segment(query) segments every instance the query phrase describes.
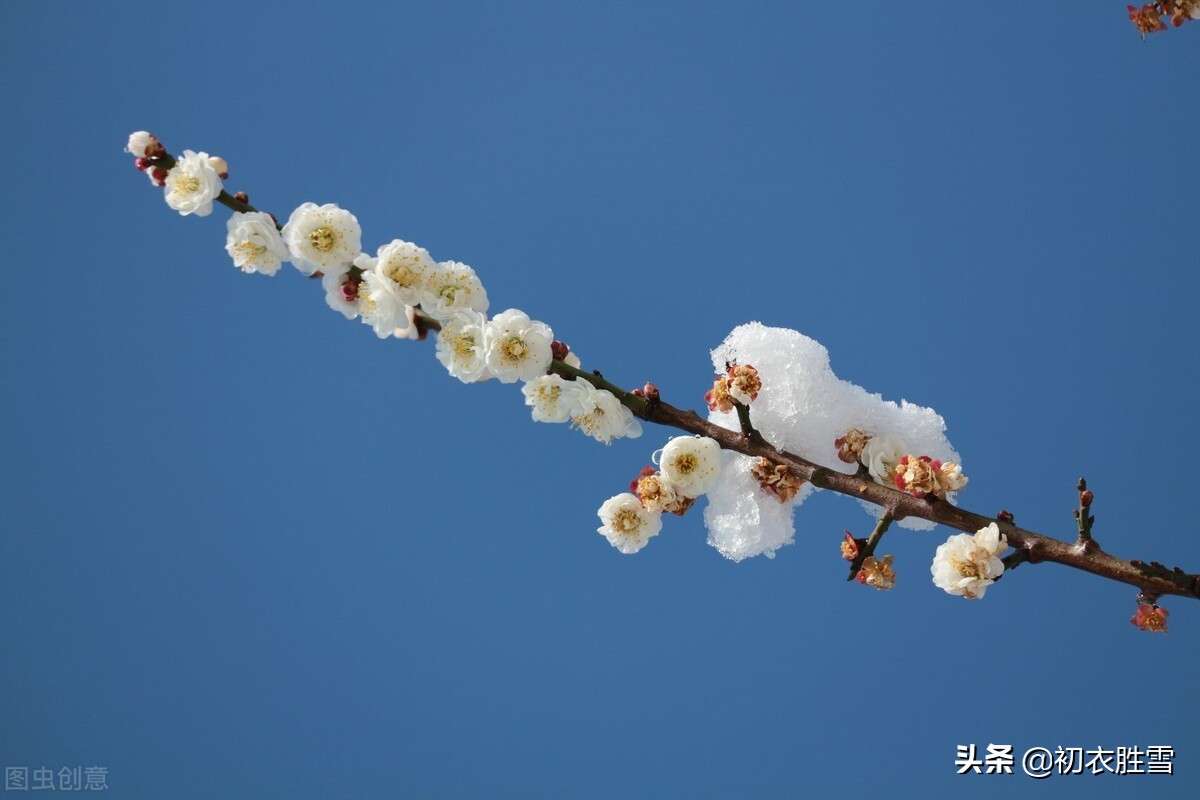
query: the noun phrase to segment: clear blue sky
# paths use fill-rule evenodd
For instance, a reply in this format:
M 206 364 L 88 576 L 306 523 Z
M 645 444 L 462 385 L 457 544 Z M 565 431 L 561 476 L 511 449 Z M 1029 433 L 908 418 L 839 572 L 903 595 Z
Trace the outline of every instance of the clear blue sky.
M 463 386 L 446 375 L 428 345 L 383 341 L 326 309 L 318 286 L 289 269 L 272 280 L 235 272 L 223 250 L 225 210 L 203 220 L 173 214 L 121 151 L 130 130 L 152 129 L 171 147 L 222 154 L 254 203 L 283 215 L 304 201 L 336 202 L 358 214 L 369 248 L 399 236 L 478 269 L 498 310 L 515 305 L 548 322 L 593 365 L 626 386 L 652 378 L 676 405 L 699 405 L 709 377 L 708 353 L 735 324 L 754 319 L 799 329 L 827 345 L 839 376 L 938 409 L 973 481 L 961 501 L 984 514 L 1008 507 L 1028 527 L 1068 537 L 1076 478 L 1086 473 L 1096 492 L 1097 539 L 1112 552 L 1200 569 L 1194 518 L 1197 395 L 1200 23 L 1140 42 L 1117 1 L 1050 9 L 1044 2 L 799 4 L 618 3 L 172 4 L 7 3 L 0 63 L 3 240 L 9 289 L 0 295 L 0 763 L 37 766 L 106 765 L 113 798 L 611 797 L 1127 797 L 1195 793 L 1200 781 L 1196 664 L 1200 659 L 1200 603 L 1168 600 L 1172 632 L 1156 638 L 1132 628 L 1133 590 L 1052 565 L 1021 567 L 976 604 L 945 596 L 929 583 L 929 559 L 949 531 L 889 536 L 900 582 L 890 594 L 847 583 L 837 549 L 843 527 L 865 535 L 868 518 L 842 497 L 818 496 L 799 510 L 797 543 L 774 559 L 731 564 L 707 546 L 700 513 L 675 521 L 637 557 L 622 557 L 595 533 L 597 506 L 625 487 L 668 431 L 604 448 L 563 427 L 532 424 L 515 386 Z M 1034 746 L 1175 746 L 1175 776 L 954 776 L 955 744 Z

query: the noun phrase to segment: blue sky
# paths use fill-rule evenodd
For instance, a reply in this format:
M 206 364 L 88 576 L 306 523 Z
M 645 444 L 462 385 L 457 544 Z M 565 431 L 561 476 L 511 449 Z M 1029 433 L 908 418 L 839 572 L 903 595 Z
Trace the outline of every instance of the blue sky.
M 1029 528 L 1069 537 L 1075 480 L 1085 473 L 1096 492 L 1097 540 L 1114 553 L 1200 569 L 1190 505 L 1200 286 L 1197 244 L 1200 31 L 1188 27 L 1140 42 L 1115 1 L 1059 12 L 1040 3 L 962 4 L 456 3 L 419 4 L 9 4 L 1 73 L 5 178 L 0 200 L 10 278 L 0 317 L 0 760 L 7 766 L 106 765 L 112 797 L 829 797 L 1186 795 L 1200 785 L 1195 665 L 1200 654 L 1200 605 L 1170 599 L 1171 634 L 1145 635 L 1132 628 L 1133 590 L 1052 565 L 1021 567 L 976 604 L 943 595 L 927 577 L 933 550 L 951 531 L 888 536 L 900 581 L 890 594 L 847 583 L 837 549 L 843 527 L 865 536 L 868 520 L 849 500 L 819 495 L 797 512 L 797 542 L 774 558 L 731 564 L 706 545 L 700 513 L 674 521 L 637 557 L 622 557 L 595 534 L 596 512 L 668 438 L 665 428 L 605 448 L 561 426 L 532 425 L 515 386 L 463 386 L 446 375 L 428 345 L 383 341 L 326 309 L 318 286 L 290 270 L 273 279 L 238 274 L 223 251 L 225 211 L 202 220 L 173 214 L 121 151 L 130 130 L 150 128 L 173 150 L 206 150 L 230 161 L 230 185 L 281 216 L 304 201 L 337 202 L 359 216 L 367 248 L 400 237 L 477 268 L 497 310 L 516 306 L 543 320 L 618 384 L 654 380 L 675 405 L 699 405 L 710 378 L 708 354 L 736 324 L 755 319 L 800 330 L 827 345 L 839 376 L 939 410 L 972 480 L 961 504 L 985 514 L 1007 507 Z M 1175 776 L 954 776 L 956 744 L 1068 747 L 1173 745 Z

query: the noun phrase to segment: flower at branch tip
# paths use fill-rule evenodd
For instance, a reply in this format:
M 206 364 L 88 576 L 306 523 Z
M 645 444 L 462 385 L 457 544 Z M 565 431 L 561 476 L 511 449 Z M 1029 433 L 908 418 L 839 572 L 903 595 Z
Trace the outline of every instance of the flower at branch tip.
M 408 304 L 426 306 L 429 300 L 425 290 L 427 277 L 434 271 L 436 265 L 425 248 L 403 240 L 396 239 L 378 248 L 377 253 L 377 262 L 379 271 L 393 281 Z
M 704 396 L 705 401 L 711 411 L 719 411 L 723 413 L 730 413 L 734 408 L 734 399 L 730 393 L 728 376 L 718 375 L 714 379 L 713 386 Z
M 633 554 L 642 549 L 650 539 L 661 531 L 662 523 L 660 515 L 646 510 L 636 496 L 630 493 L 621 493 L 607 500 L 599 509 L 598 515 L 603 524 L 596 531 L 605 536 L 613 547 L 625 554 Z
M 554 332 L 544 323 L 532 320 L 523 312 L 516 309 L 509 309 L 497 315 L 486 324 L 485 339 L 487 364 L 495 376 L 503 383 L 512 383 L 518 380 L 528 381 L 547 371 L 552 361 L 551 344 Z
M 794 498 L 805 482 L 803 478 L 791 472 L 785 464 L 775 464 L 765 457 L 757 460 L 751 467 L 751 472 L 762 488 L 777 497 L 780 502 L 786 502 Z
M 749 364 L 733 364 L 728 371 L 728 390 L 731 397 L 738 402 L 748 406 L 756 399 L 762 387 L 762 382 L 757 369 Z
M 615 438 L 639 438 L 642 433 L 641 425 L 626 406 L 608 390 L 596 388 L 592 383 L 584 379 L 575 379 L 566 391 L 571 392 L 568 399 L 571 409 L 571 421 L 572 425 L 598 441 L 607 445 Z
M 871 586 L 879 590 L 891 590 L 895 585 L 895 573 L 892 568 L 893 556 L 888 555 L 879 560 L 874 556 L 869 556 L 864 560 L 861 568 L 856 576 L 856 580 L 860 583 Z
M 713 438 L 696 436 L 682 436 L 671 439 L 661 452 L 658 462 L 661 471 L 674 486 L 677 493 L 686 497 L 695 498 L 706 493 L 715 484 L 720 468 L 720 446 Z
M 1177 27 L 1183 24 L 1187 19 L 1196 20 L 1200 20 L 1200 0 L 1175 0 L 1175 6 L 1172 18 L 1172 24 Z
M 1004 565 L 999 556 L 1008 546 L 1006 537 L 1000 533 L 997 524 L 993 522 L 972 535 L 963 533 L 952 536 L 943 544 L 938 547 L 931 568 L 933 582 L 949 594 L 960 595 L 968 599 L 984 598 L 986 590 L 1004 571 Z
M 485 329 L 487 322 L 483 314 L 466 309 L 454 315 L 442 325 L 436 339 L 436 357 L 447 369 L 450 374 L 464 383 L 472 383 L 490 378 L 491 374 L 488 370 L 486 360 Z
M 870 437 L 858 428 L 852 428 L 843 436 L 835 440 L 834 444 L 838 449 L 838 455 L 840 460 L 846 463 L 857 463 L 860 456 Z
M 1140 32 L 1144 41 L 1147 34 L 1165 30 L 1167 27 L 1160 17 L 1160 13 L 1155 3 L 1148 3 L 1140 7 L 1127 5 L 1127 9 L 1129 18 Z
M 648 511 L 655 513 L 661 513 L 669 510 L 673 510 L 679 507 L 677 494 L 674 487 L 668 479 L 652 467 L 645 467 L 640 476 L 631 482 L 631 490 L 639 499 L 643 507 Z
M 903 441 L 897 437 L 891 436 L 875 436 L 870 438 L 862 448 L 859 457 L 859 462 L 866 466 L 873 479 L 882 484 L 888 485 L 893 483 L 893 473 L 901 457 L 905 454 L 907 447 Z
M 371 326 L 377 336 L 382 339 L 391 337 L 402 338 L 415 338 L 416 330 L 413 321 L 413 309 L 406 302 L 394 283 L 380 272 L 377 264 L 375 269 L 364 271 L 362 276 L 363 282 L 358 288 L 358 309 L 363 323 Z
M 185 150 L 168 173 L 165 180 L 165 200 L 170 207 L 184 216 L 193 215 L 200 217 L 208 216 L 212 212 L 213 202 L 223 189 L 221 178 L 208 162 L 208 153 Z
M 136 131 L 130 135 L 125 151 L 133 155 L 137 158 L 142 158 L 161 155 L 165 153 L 165 148 L 154 135 L 146 131 Z
M 304 275 L 311 275 L 318 271 L 325 273 L 345 273 L 361 252 L 361 230 L 358 220 L 352 213 L 333 204 L 318 206 L 314 203 L 306 202 L 293 211 L 282 231 L 282 236 L 292 256 L 292 262 Z
M 856 539 L 847 529 L 844 533 L 844 538 L 840 546 L 843 559 L 853 562 L 858 556 L 861 540 Z
M 227 240 L 225 248 L 236 266 L 246 273 L 259 273 L 274 277 L 283 262 L 287 260 L 289 255 L 285 244 L 269 214 L 263 212 L 235 213 L 227 220 Z
M 1154 633 L 1167 632 L 1167 623 L 1168 611 L 1154 604 L 1140 604 L 1136 613 L 1129 621 L 1142 630 Z
M 486 292 L 475 272 L 470 266 L 459 262 L 449 261 L 436 264 L 426 275 L 421 302 L 422 309 L 438 320 L 444 320 L 460 310 L 472 310 L 483 313 L 488 310 L 489 304 Z
M 539 376 L 525 383 L 522 389 L 526 405 L 531 407 L 531 413 L 534 421 L 550 423 L 566 423 L 577 410 L 574 403 L 578 390 L 574 381 L 569 381 L 556 374 L 548 374 Z

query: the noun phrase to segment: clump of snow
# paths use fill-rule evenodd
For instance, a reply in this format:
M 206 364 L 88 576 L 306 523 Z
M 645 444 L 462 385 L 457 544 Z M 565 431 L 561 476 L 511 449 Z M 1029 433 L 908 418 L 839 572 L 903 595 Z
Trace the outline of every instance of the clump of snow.
M 933 410 L 903 401 L 898 405 L 853 383 L 839 379 L 830 368 L 827 348 L 795 330 L 768 327 L 756 322 L 737 326 L 712 354 L 715 371 L 723 374 L 727 362 L 754 365 L 762 378 L 763 387 L 750 412 L 755 427 L 775 446 L 832 469 L 852 474 L 857 466 L 840 461 L 834 441 L 852 428 L 858 427 L 871 436 L 892 435 L 904 440 L 909 453 L 962 463 L 945 436 L 945 420 Z M 808 484 L 793 501 L 783 504 L 761 488 L 750 474 L 751 459 L 725 451 L 720 476 L 709 494 L 705 517 L 709 543 L 735 562 L 754 555 L 772 555 L 780 547 L 793 542 L 792 510 L 813 491 Z M 736 412 L 712 411 L 708 420 L 727 429 L 739 430 Z M 908 517 L 896 524 L 913 530 L 931 529 L 934 523 Z M 863 507 L 873 519 L 879 515 L 879 507 L 862 501 Z

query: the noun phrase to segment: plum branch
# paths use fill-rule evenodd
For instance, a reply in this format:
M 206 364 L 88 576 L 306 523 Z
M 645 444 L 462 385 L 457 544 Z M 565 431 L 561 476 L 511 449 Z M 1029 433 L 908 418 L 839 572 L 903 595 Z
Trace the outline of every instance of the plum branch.
M 585 371 L 546 326 L 513 309 L 486 321 L 479 308 L 486 310 L 486 295 L 471 268 L 448 261 L 437 292 L 423 294 L 421 303 L 400 291 L 420 278 L 429 255 L 417 246 L 397 240 L 381 249 L 378 260 L 361 253 L 356 219 L 335 206 L 302 205 L 285 226 L 250 204 L 246 193 L 229 194 L 221 184 L 229 169 L 223 160 L 187 151 L 177 160 L 151 135 L 140 131 L 130 138 L 129 152 L 155 185 L 167 187 L 167 202 L 180 213 L 207 216 L 215 201 L 235 211 L 226 248 L 243 271 L 272 273 L 288 258 L 306 275 L 322 279 L 330 306 L 351 318 L 361 315 L 380 335 L 419 339 L 438 331 L 438 356 L 464 384 L 493 375 L 506 382 L 526 381 L 527 403 L 538 409 L 527 390 L 537 383 L 546 414 L 561 393 L 582 393 L 592 401 L 591 422 L 572 421 L 601 441 L 638 432 L 621 431 L 619 425 L 638 427 L 633 418 L 698 436 L 703 444 L 676 447 L 691 466 L 710 462 L 705 448 L 728 450 L 757 460 L 752 473 L 782 503 L 795 496 L 802 482 L 881 507 L 882 512 L 869 539 L 855 539 L 847 531 L 846 558 L 851 561 L 850 577 L 886 590 L 894 583 L 890 555 L 877 563 L 874 552 L 893 521 L 923 519 L 975 536 L 951 538 L 935 558 L 935 583 L 953 594 L 980 598 L 988 585 L 1019 564 L 1055 563 L 1137 588 L 1139 609 L 1132 621 L 1144 630 L 1165 630 L 1166 611 L 1157 607 L 1158 598 L 1168 595 L 1200 599 L 1200 576 L 1156 561 L 1127 560 L 1105 552 L 1093 536 L 1092 492 L 1080 478 L 1074 540 L 1059 539 L 1020 527 L 1006 510 L 991 518 L 952 504 L 947 498 L 967 483 L 956 464 L 892 452 L 885 480 L 865 457 L 855 473 L 845 473 L 774 445 L 751 421 L 751 405 L 763 383 L 752 365 L 729 363 L 705 398 L 711 410 L 736 411 L 736 428 L 728 428 L 664 401 L 653 383 L 628 391 L 595 370 Z M 666 475 L 647 468 L 634 494 L 614 497 L 600 509 L 607 530 L 644 536 L 641 542 L 622 552 L 636 552 L 661 526 L 662 511 L 683 514 L 704 491 Z M 855 428 L 834 443 L 845 463 L 857 462 L 871 439 Z M 950 586 L 938 581 L 938 562 L 953 565 Z M 482 331 L 503 321 L 503 341 Z M 297 239 L 290 231 L 299 215 L 307 225 Z M 391 273 L 376 269 L 390 247 Z M 467 302 L 483 304 L 464 314 L 453 313 Z M 534 362 L 529 354 L 540 346 L 546 360 Z M 337 256 L 341 247 L 342 262 L 322 262 L 324 255 Z M 641 489 L 654 496 L 654 509 L 647 506 Z M 480 350 L 487 349 L 487 363 L 481 365 Z M 1010 546 L 1014 551 L 1002 559 L 998 555 Z

